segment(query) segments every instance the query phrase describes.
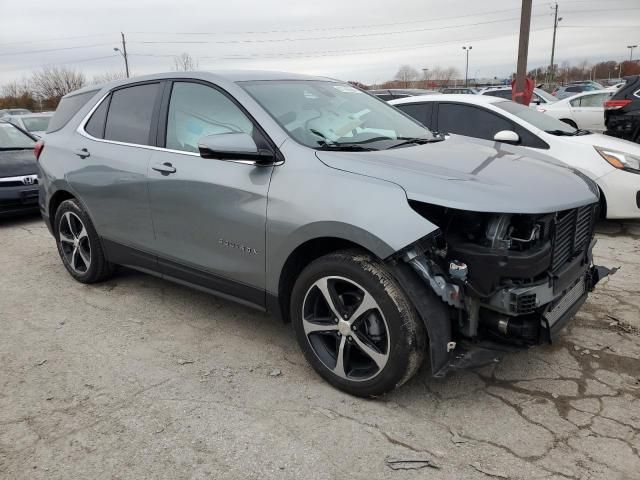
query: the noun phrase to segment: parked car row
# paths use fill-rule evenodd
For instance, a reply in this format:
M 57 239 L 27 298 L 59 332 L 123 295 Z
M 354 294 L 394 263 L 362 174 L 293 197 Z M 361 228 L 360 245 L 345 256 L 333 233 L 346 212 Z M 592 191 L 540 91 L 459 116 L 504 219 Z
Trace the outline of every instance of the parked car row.
M 35 136 L 39 138 L 46 132 L 50 120 L 54 112 L 49 112 L 33 113 L 27 109 L 17 108 L 15 109 L 6 109 L 0 110 L 0 120 L 8 121 Z

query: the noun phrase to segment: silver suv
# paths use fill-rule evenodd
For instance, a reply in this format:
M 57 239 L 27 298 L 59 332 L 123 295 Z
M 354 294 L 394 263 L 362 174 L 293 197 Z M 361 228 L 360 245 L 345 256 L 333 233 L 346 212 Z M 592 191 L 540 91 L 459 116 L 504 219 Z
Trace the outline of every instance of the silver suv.
M 497 142 L 492 148 L 466 143 L 460 136 L 440 137 L 384 102 L 348 84 L 325 78 L 266 72 L 186 73 L 147 76 L 83 89 L 63 98 L 39 147 L 40 209 L 53 235 L 64 266 L 76 280 L 85 283 L 104 281 L 120 264 L 274 313 L 293 324 L 300 346 L 313 368 L 332 385 L 356 395 L 378 396 L 408 381 L 428 355 L 432 374 L 441 376 L 450 369 L 494 360 L 505 351 L 550 342 L 584 302 L 588 292 L 608 270 L 592 264 L 593 228 L 598 206 L 598 188 L 583 175 L 545 157 Z

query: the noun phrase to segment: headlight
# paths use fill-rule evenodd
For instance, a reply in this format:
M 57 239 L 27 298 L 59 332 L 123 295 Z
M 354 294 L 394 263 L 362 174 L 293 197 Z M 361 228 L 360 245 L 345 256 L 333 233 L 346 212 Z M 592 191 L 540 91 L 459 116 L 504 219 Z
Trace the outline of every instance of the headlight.
M 618 169 L 630 170 L 640 174 L 640 156 L 630 154 L 597 146 L 593 146 L 596 150 L 609 164 Z

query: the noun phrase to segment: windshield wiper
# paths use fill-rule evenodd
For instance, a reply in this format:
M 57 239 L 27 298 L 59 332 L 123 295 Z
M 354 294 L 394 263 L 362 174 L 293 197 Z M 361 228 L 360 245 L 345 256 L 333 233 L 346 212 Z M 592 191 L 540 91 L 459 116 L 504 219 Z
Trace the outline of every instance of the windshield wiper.
M 331 151 L 375 151 L 378 149 L 371 148 L 356 144 L 342 143 L 323 143 L 316 148 L 320 150 Z
M 419 145 L 430 143 L 434 143 L 444 141 L 444 137 L 437 136 L 433 138 L 422 138 L 418 137 L 414 138 L 408 138 L 398 137 L 398 140 L 405 140 L 400 143 L 391 146 L 387 149 L 392 149 L 412 144 Z

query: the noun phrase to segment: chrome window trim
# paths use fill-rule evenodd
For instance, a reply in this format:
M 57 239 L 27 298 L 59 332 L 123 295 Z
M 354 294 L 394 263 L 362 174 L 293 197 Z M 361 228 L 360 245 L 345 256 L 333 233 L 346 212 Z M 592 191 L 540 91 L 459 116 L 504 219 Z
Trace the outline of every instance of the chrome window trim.
M 189 152 L 161 147 L 137 144 L 97 138 L 88 133 L 85 129 L 86 125 L 93 114 L 102 103 L 112 92 L 110 89 L 90 110 L 81 121 L 76 130 L 78 134 L 92 141 L 109 144 L 131 147 L 163 152 L 173 153 L 188 156 L 201 157 L 200 154 L 193 152 Z M 246 165 L 259 166 L 258 162 L 251 160 L 222 160 L 225 161 Z M 275 162 L 271 165 L 279 165 L 283 162 Z

